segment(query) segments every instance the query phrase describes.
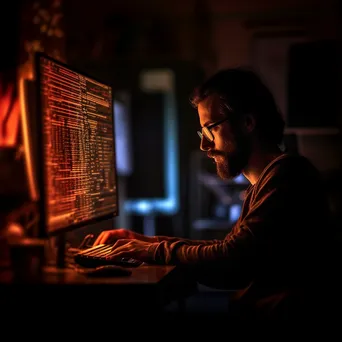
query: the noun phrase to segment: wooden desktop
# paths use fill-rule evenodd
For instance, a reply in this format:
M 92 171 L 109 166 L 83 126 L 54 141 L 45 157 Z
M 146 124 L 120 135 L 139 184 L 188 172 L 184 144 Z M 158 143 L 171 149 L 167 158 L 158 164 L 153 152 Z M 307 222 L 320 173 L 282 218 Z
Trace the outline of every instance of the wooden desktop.
M 109 306 L 123 313 L 139 312 L 143 315 L 147 311 L 156 315 L 161 314 L 169 303 L 178 302 L 179 311 L 184 311 L 185 298 L 197 291 L 197 284 L 189 278 L 183 269 L 175 266 L 157 265 L 144 265 L 130 268 L 132 274 L 123 276 L 92 277 L 82 274 L 69 267 L 59 268 L 51 265 L 51 259 L 46 251 L 51 249 L 46 247 L 46 241 L 38 239 L 26 238 L 20 238 L 16 241 L 7 241 L 2 234 L 2 249 L 6 251 L 1 259 L 0 268 L 0 298 L 1 308 L 7 312 L 20 311 L 22 315 L 29 315 L 33 307 L 43 312 L 50 313 L 68 306 L 77 307 L 80 313 L 85 312 L 89 313 L 91 307 L 95 308 L 94 313 Z M 42 267 L 37 266 L 37 259 L 39 263 Z
M 59 269 L 51 266 L 44 267 L 43 271 L 40 276 L 34 280 L 16 281 L 12 268 L 1 269 L 0 274 L 0 299 L 3 309 L 6 305 L 8 311 L 20 309 L 22 313 L 34 307 L 44 312 L 50 312 L 50 308 L 54 312 L 58 309 L 63 309 L 71 303 L 82 314 L 91 312 L 95 314 L 108 306 L 122 313 L 154 314 L 157 316 L 164 312 L 164 308 L 173 301 L 177 301 L 180 312 L 184 311 L 185 298 L 196 291 L 196 283 L 189 280 L 184 272 L 174 266 L 150 265 L 143 265 L 132 268 L 132 275 L 105 277 L 89 277 L 70 268 Z

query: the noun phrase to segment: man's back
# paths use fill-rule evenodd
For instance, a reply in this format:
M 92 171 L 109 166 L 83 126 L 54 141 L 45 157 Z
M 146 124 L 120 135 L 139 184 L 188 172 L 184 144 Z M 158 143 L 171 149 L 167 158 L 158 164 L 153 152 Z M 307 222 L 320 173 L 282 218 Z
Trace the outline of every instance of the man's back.
M 241 216 L 233 230 L 227 237 L 232 234 L 239 234 L 239 230 L 253 227 L 253 233 L 258 243 L 257 257 L 253 260 L 240 260 L 243 266 L 244 272 L 249 266 L 251 271 L 246 273 L 253 274 L 251 281 L 240 291 L 238 291 L 232 300 L 232 305 L 238 307 L 238 312 L 244 315 L 248 314 L 269 317 L 274 317 L 291 314 L 307 307 L 307 299 L 317 290 L 321 289 L 321 284 L 326 267 L 326 253 L 327 241 L 323 241 L 329 234 L 329 219 L 328 206 L 323 185 L 319 173 L 311 163 L 304 157 L 286 154 L 277 158 L 268 165 L 262 173 L 257 183 L 248 189 Z

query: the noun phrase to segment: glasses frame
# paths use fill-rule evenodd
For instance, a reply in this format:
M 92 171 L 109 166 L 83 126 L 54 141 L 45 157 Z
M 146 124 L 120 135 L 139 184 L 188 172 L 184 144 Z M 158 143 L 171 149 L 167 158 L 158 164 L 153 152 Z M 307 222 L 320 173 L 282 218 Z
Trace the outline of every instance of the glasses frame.
M 208 126 L 202 127 L 201 131 L 199 130 L 198 129 L 197 133 L 202 141 L 203 137 L 205 137 L 209 142 L 213 142 L 214 140 L 214 136 L 212 132 L 211 133 L 211 129 L 221 124 L 229 119 L 230 118 L 225 118 L 223 119 L 218 121 Z

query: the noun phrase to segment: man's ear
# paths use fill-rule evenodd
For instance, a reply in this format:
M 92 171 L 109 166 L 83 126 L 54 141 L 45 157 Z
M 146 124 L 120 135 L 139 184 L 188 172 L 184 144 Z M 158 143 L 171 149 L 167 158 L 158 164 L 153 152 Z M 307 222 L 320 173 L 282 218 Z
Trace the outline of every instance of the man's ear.
M 244 117 L 244 129 L 246 133 L 250 133 L 254 130 L 256 125 L 255 118 L 253 114 L 246 114 Z

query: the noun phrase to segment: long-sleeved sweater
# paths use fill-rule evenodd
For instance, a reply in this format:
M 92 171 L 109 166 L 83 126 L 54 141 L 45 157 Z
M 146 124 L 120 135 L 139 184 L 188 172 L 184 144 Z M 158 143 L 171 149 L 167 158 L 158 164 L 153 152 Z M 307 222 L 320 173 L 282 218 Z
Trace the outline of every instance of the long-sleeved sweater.
M 326 246 L 323 239 L 328 229 L 328 208 L 323 185 L 318 171 L 307 159 L 301 156 L 284 154 L 274 160 L 264 169 L 257 182 L 247 189 L 240 217 L 232 229 L 223 240 L 190 240 L 174 237 L 158 236 L 158 242 L 153 243 L 149 249 L 152 258 L 156 263 L 182 265 L 195 275 L 197 281 L 208 286 L 224 289 L 238 289 L 235 296 L 249 305 L 257 306 L 263 302 L 271 301 L 270 307 L 281 301 L 284 296 L 295 291 L 304 291 L 319 271 L 321 246 Z

